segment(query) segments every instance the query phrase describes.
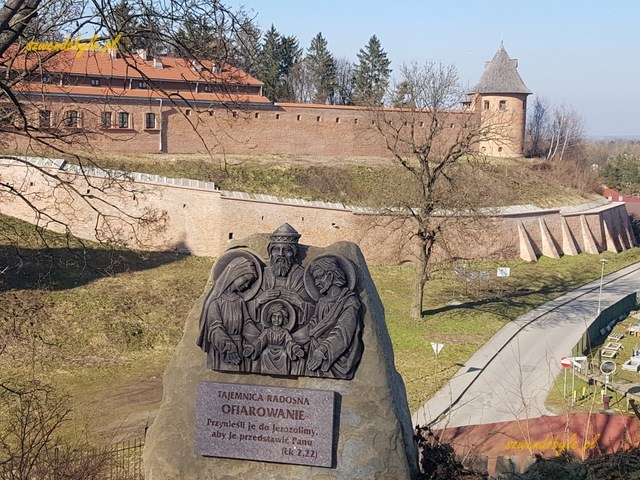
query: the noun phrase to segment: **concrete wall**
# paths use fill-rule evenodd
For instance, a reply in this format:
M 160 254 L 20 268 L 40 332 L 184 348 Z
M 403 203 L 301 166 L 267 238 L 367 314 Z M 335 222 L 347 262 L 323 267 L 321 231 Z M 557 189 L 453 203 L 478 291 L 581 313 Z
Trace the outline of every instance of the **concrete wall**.
M 367 209 L 323 202 L 314 202 L 219 190 L 211 183 L 138 174 L 124 180 L 119 173 L 90 172 L 86 177 L 75 174 L 75 168 L 58 161 L 30 159 L 31 167 L 19 162 L 5 160 L 0 165 L 3 181 L 12 184 L 23 193 L 24 199 L 39 208 L 37 213 L 24 201 L 8 194 L 0 195 L 0 212 L 58 231 L 69 231 L 82 238 L 108 241 L 114 238 L 132 246 L 150 249 L 179 249 L 198 255 L 217 256 L 227 248 L 230 242 L 256 232 L 271 232 L 287 221 L 302 234 L 301 243 L 325 246 L 336 241 L 345 240 L 358 242 L 370 263 L 395 263 L 412 260 L 413 247 L 410 231 L 401 219 L 394 219 Z M 478 259 L 518 257 L 533 261 L 543 254 L 551 257 L 608 250 L 621 251 L 635 244 L 623 204 L 603 200 L 595 203 L 562 209 L 540 209 L 530 206 L 508 207 L 493 210 L 484 217 L 442 218 L 444 234 L 435 251 L 435 258 Z

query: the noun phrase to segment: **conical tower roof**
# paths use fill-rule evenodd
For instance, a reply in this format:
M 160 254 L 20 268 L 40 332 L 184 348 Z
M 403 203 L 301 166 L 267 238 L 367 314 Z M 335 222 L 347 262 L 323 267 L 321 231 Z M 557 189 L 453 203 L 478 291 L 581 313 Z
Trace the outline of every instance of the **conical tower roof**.
M 491 61 L 486 62 L 484 71 L 479 81 L 472 91 L 472 93 L 485 94 L 530 94 L 532 93 L 525 85 L 517 70 L 518 63 L 516 59 L 511 59 L 502 44 Z

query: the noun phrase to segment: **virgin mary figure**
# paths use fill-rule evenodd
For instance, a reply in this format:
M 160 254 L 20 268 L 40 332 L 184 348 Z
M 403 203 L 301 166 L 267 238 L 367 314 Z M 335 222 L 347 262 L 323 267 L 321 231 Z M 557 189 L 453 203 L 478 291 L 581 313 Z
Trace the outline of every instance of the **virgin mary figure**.
M 259 264 L 251 259 L 249 252 L 244 255 L 238 255 L 230 260 L 221 257 L 218 262 L 228 262 L 216 279 L 213 288 L 205 301 L 200 319 L 200 331 L 197 343 L 208 355 L 208 367 L 215 370 L 241 372 L 250 371 L 251 367 L 250 361 L 242 356 L 245 340 L 253 341 L 260 333 L 249 313 L 246 303 L 249 291 L 255 292 L 258 288 L 251 288 L 259 278 Z

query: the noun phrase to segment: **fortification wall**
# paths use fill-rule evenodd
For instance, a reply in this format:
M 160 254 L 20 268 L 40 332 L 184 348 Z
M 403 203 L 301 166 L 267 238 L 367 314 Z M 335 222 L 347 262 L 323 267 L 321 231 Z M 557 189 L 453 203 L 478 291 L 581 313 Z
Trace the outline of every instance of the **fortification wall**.
M 63 97 L 49 97 L 46 101 L 34 100 L 28 107 L 32 124 L 40 125 L 39 111 L 51 111 L 51 132 L 64 135 L 65 150 L 73 150 L 130 153 L 200 153 L 306 155 L 341 157 L 386 157 L 390 155 L 384 137 L 374 128 L 375 112 L 359 107 L 298 104 L 236 105 L 222 106 L 218 105 L 174 103 L 157 99 L 136 99 L 115 97 L 98 101 L 79 100 L 72 102 Z M 477 115 L 467 111 L 443 112 L 447 126 L 446 134 L 453 136 L 464 126 L 479 122 Z M 4 148 L 32 153 L 38 145 L 19 135 L 3 133 L 0 143 Z M 392 129 L 408 121 L 406 112 L 385 110 L 384 118 Z M 412 119 L 419 134 L 428 130 L 429 120 L 427 115 L 414 115 Z M 78 125 L 72 128 L 64 125 L 65 113 L 71 110 L 79 113 Z M 119 128 L 119 113 L 128 113 L 127 128 Z M 111 125 L 104 129 L 102 113 L 111 113 Z M 155 114 L 155 123 L 151 128 L 146 124 L 147 114 Z M 47 140 L 62 146 L 63 142 L 51 138 Z M 43 151 L 35 151 L 36 155 L 48 155 Z
M 58 231 L 69 231 L 78 237 L 108 241 L 114 238 L 131 246 L 152 249 L 177 249 L 199 255 L 217 256 L 229 246 L 229 242 L 256 232 L 271 232 L 286 221 L 292 224 L 303 236 L 303 242 L 323 246 L 343 239 L 359 243 L 368 262 L 380 264 L 411 261 L 415 245 L 403 219 L 394 219 L 368 209 L 323 202 L 313 202 L 218 190 L 212 183 L 133 173 L 127 180 L 118 173 L 90 172 L 88 176 L 77 175 L 75 168 L 61 161 L 29 160 L 39 168 L 29 167 L 14 161 L 2 161 L 0 165 L 3 181 L 13 184 L 38 211 L 34 211 L 25 201 L 7 194 L 0 197 L 0 212 Z M 492 209 L 486 216 L 464 218 L 444 223 L 444 234 L 435 251 L 435 258 L 478 259 L 519 257 L 533 261 L 542 254 L 552 257 L 609 250 L 619 251 L 635 245 L 624 204 L 602 201 L 563 209 L 540 209 L 529 205 Z M 52 181 L 53 174 L 68 182 L 61 184 Z M 151 221 L 141 224 L 135 220 L 140 215 Z M 98 206 L 103 215 L 98 215 L 91 205 Z

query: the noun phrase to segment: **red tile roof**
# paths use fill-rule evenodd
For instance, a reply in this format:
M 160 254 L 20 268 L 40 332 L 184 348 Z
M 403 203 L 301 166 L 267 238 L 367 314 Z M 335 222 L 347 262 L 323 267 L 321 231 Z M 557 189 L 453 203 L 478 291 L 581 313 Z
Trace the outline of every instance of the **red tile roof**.
M 64 95 L 73 99 L 74 96 L 82 97 L 83 96 L 100 97 L 111 99 L 123 98 L 130 99 L 163 99 L 172 98 L 176 100 L 185 99 L 189 101 L 200 101 L 242 103 L 261 103 L 266 104 L 271 103 L 267 98 L 259 95 L 252 95 L 244 93 L 220 92 L 192 92 L 188 90 L 176 91 L 175 89 L 162 91 L 154 89 L 128 89 L 104 87 L 80 86 L 49 84 L 22 83 L 14 87 L 14 91 L 22 92 L 57 94 Z
M 42 69 L 48 73 L 66 73 L 82 76 L 109 77 L 122 77 L 138 79 L 148 78 L 155 80 L 199 82 L 224 83 L 259 86 L 263 83 L 240 70 L 224 64 L 219 73 L 212 73 L 212 61 L 201 61 L 202 70 L 198 71 L 194 68 L 191 61 L 180 58 L 170 57 L 155 57 L 162 62 L 163 68 L 155 68 L 153 59 L 144 60 L 138 55 L 113 58 L 108 52 L 92 51 L 86 51 L 81 53 L 71 50 L 59 52 L 45 62 Z M 12 65 L 14 69 L 21 70 L 34 67 L 48 52 L 28 52 L 20 55 Z

